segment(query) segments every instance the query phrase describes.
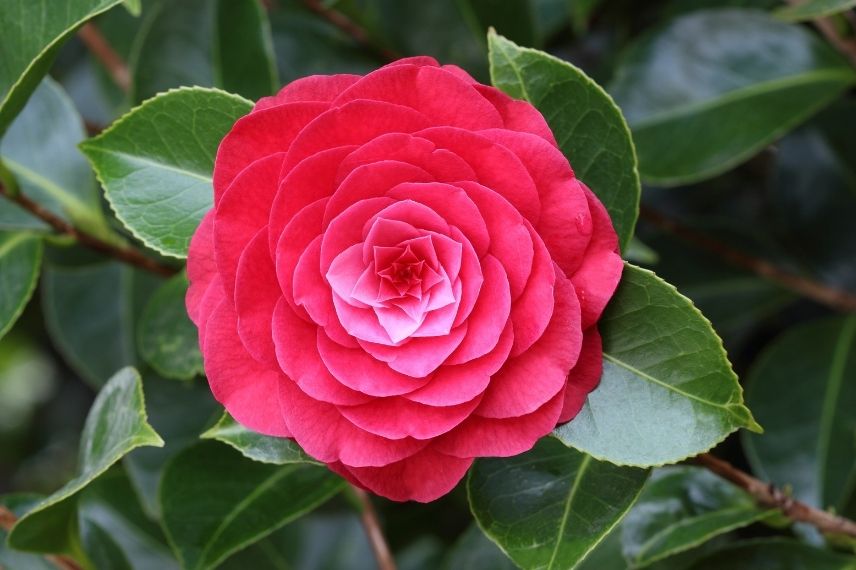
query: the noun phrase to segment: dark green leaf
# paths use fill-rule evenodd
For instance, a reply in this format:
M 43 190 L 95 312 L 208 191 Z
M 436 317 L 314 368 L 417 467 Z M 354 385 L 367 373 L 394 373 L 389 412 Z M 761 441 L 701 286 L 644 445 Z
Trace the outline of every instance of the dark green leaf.
M 570 4 L 570 8 L 573 26 L 577 34 L 582 34 L 587 30 L 593 14 L 597 9 L 603 0 L 567 0 Z
M 782 7 L 774 12 L 774 16 L 782 20 L 793 22 L 811 20 L 828 16 L 851 9 L 856 6 L 856 0 L 806 0 L 798 4 Z
M 212 439 L 220 441 L 229 445 L 246 457 L 261 462 L 281 465 L 296 463 L 317 463 L 311 458 L 291 439 L 267 436 L 248 430 L 234 420 L 228 413 L 224 413 L 217 424 L 200 436 L 205 439 Z
M 691 570 L 781 570 L 852 570 L 856 565 L 856 557 L 849 556 L 810 546 L 793 540 L 779 539 L 764 539 L 733 544 L 713 553 L 691 567 Z
M 308 512 L 328 499 L 341 489 L 344 482 L 324 467 L 298 464 L 277 466 L 251 461 L 226 446 L 212 442 L 204 442 L 183 451 L 172 460 L 164 472 L 159 494 L 164 527 L 183 568 L 191 570 L 212 568 L 231 554 L 261 539 L 286 523 Z
M 181 273 L 167 281 L 153 294 L 142 313 L 138 327 L 137 341 L 142 358 L 164 377 L 178 379 L 189 379 L 203 371 L 202 358 L 199 350 L 197 329 L 189 319 L 185 306 L 185 296 L 188 284 L 185 273 Z
M 0 144 L 0 155 L 4 164 L 14 176 L 24 194 L 56 214 L 66 218 L 79 228 L 111 241 L 116 239 L 103 216 L 99 194 L 91 168 L 75 146 L 86 137 L 83 122 L 64 90 L 51 79 L 46 78 L 36 90 L 21 113 L 14 121 Z M 8 227 L 45 227 L 40 222 L 33 223 L 32 215 L 19 209 L 7 209 L 5 202 L 0 210 L 0 225 Z
M 279 86 L 270 27 L 266 13 L 258 0 L 217 0 L 216 5 L 214 44 L 214 66 L 215 84 L 230 92 L 237 93 L 253 100 L 272 94 Z
M 85 559 L 77 537 L 78 521 L 76 512 L 79 492 L 133 449 L 143 446 L 163 446 L 163 441 L 147 422 L 141 381 L 138 373 L 132 368 L 126 368 L 116 373 L 99 393 L 89 413 L 81 439 L 78 475 L 62 488 L 33 507 L 14 526 L 9 536 L 9 544 L 15 549 L 38 552 L 61 552 Z
M 42 282 L 42 302 L 47 328 L 53 342 L 70 366 L 85 380 L 98 388 L 119 368 L 136 363 L 133 335 L 133 290 L 134 272 L 129 267 L 117 262 L 67 268 L 46 264 Z
M 487 538 L 477 525 L 473 523 L 455 543 L 448 553 L 443 566 L 444 570 L 474 569 L 507 570 L 513 570 L 517 567 L 503 552 L 496 544 Z
M 220 142 L 236 120 L 250 111 L 251 103 L 243 98 L 213 89 L 183 88 L 164 93 L 132 110 L 100 135 L 80 145 L 106 189 L 106 196 L 121 221 L 142 241 L 159 252 L 176 257 L 185 257 L 190 239 L 204 213 L 211 207 L 213 196 L 211 179 L 215 154 Z
M 56 566 L 40 555 L 15 551 L 8 547 L 6 540 L 8 532 L 0 525 L 0 568 L 6 568 L 10 570 L 56 570 Z M 33 506 L 39 502 L 40 497 L 28 494 L 17 494 L 0 497 L 0 505 L 8 509 L 17 517 L 21 517 Z
M 493 28 L 500 34 L 519 44 L 526 46 L 533 46 L 536 42 L 533 7 L 529 0 L 456 0 L 463 16 L 470 24 L 479 39 L 484 38 L 489 28 Z
M 764 436 L 744 436 L 746 451 L 755 472 L 765 480 L 792 487 L 797 498 L 823 508 L 846 509 L 856 493 L 856 381 L 856 316 L 816 321 L 790 329 L 767 347 L 750 371 L 747 398 L 758 418 L 766 427 Z
M 66 0 L 60 10 L 53 0 L 29 0 L 4 3 L 0 14 L 0 52 L 3 64 L 0 68 L 0 137 L 4 133 L 14 117 L 23 107 L 26 101 L 48 70 L 61 44 L 85 21 L 117 4 L 122 0 Z
M 169 460 L 182 450 L 198 441 L 199 433 L 222 415 L 222 408 L 214 399 L 206 382 L 202 381 L 178 382 L 164 379 L 154 375 L 146 375 L 144 379 L 144 390 L 149 411 L 150 423 L 165 440 L 166 444 L 163 448 L 143 448 L 135 450 L 125 458 L 124 463 L 132 483 L 139 495 L 145 511 L 152 518 L 160 518 L 160 508 L 157 495 L 159 483 L 164 469 Z
M 638 212 L 640 185 L 633 142 L 621 112 L 606 92 L 580 70 L 568 63 L 540 51 L 521 47 L 492 32 L 488 37 L 492 83 L 512 97 L 528 100 L 545 116 L 563 152 L 568 158 L 577 176 L 594 191 L 606 207 L 619 236 L 622 250 L 626 249 L 633 234 Z
M 544 438 L 529 452 L 510 458 L 477 460 L 468 477 L 468 491 L 471 509 L 480 527 L 513 560 L 524 569 L 542 569 L 571 568 L 580 562 L 621 519 L 636 499 L 647 477 L 647 470 L 601 462 L 583 453 L 567 448 L 553 438 Z
M 775 21 L 763 12 L 735 9 L 694 12 L 677 19 L 661 31 L 646 36 L 630 48 L 610 88 L 630 123 L 639 156 L 640 171 L 645 180 L 657 185 L 678 185 L 710 178 L 741 163 L 830 103 L 856 81 L 856 74 L 841 57 L 807 30 Z
M 94 535 L 107 530 L 112 541 L 123 556 L 135 570 L 178 570 L 178 564 L 171 552 L 161 528 L 146 515 L 142 509 L 137 495 L 121 465 L 116 465 L 88 486 L 81 494 L 79 508 L 79 517 L 85 548 L 91 559 L 95 558 L 86 545 L 86 536 L 90 527 L 95 527 Z M 113 565 L 105 564 L 95 565 L 99 568 L 108 568 L 112 570 Z
M 40 268 L 43 248 L 41 238 L 24 233 L 0 232 L 0 339 L 8 332 L 23 311 L 35 288 Z
M 582 410 L 572 421 L 557 428 L 554 433 L 564 442 L 596 457 L 620 464 L 649 466 L 676 462 L 710 449 L 738 428 L 761 429 L 743 403 L 742 392 L 720 341 L 703 315 L 670 285 L 649 271 L 626 264 L 619 288 L 598 324 L 603 338 L 604 368 L 600 384 L 589 396 Z
M 744 491 L 706 470 L 690 467 L 664 469 L 655 473 L 641 494 L 637 503 L 621 524 L 623 552 L 633 567 L 641 568 L 657 561 L 702 544 L 717 536 L 777 514 L 776 510 L 763 510 L 757 507 L 753 497 Z

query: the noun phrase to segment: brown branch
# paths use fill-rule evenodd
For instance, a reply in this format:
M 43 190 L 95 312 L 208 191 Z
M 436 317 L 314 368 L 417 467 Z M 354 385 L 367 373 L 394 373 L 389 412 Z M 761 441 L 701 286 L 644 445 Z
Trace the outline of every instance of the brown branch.
M 56 566 L 59 570 L 82 570 L 80 566 L 72 559 L 66 556 L 60 555 L 45 555 L 45 558 Z M 7 532 L 11 530 L 18 520 L 14 513 L 0 505 L 0 527 Z
M 830 18 L 824 17 L 812 21 L 815 26 L 839 52 L 849 59 L 852 64 L 856 67 L 856 37 L 842 37 L 834 21 Z M 787 3 L 794 6 L 804 3 L 805 0 L 786 0 Z M 854 22 L 847 12 L 845 16 L 851 26 L 854 26 Z
M 105 68 L 116 85 L 125 93 L 129 91 L 131 83 L 131 76 L 128 67 L 122 58 L 107 41 L 93 22 L 88 22 L 79 29 L 78 36 L 92 54 Z
M 658 211 L 642 206 L 640 210 L 640 217 L 657 227 L 668 232 L 713 254 L 736 266 L 743 268 L 808 298 L 842 312 L 856 312 L 856 295 L 829 286 L 811 279 L 787 271 L 763 259 L 757 258 L 733 248 L 667 217 Z
M 178 270 L 148 257 L 132 247 L 126 246 L 117 246 L 106 242 L 82 230 L 78 229 L 21 193 L 9 193 L 4 186 L 0 184 L 0 195 L 14 202 L 55 229 L 59 233 L 73 238 L 82 245 L 106 255 L 156 274 L 169 277 L 176 274 Z
M 729 463 L 707 453 L 696 457 L 695 462 L 748 492 L 760 505 L 778 509 L 792 521 L 808 523 L 814 526 L 823 533 L 830 534 L 845 535 L 856 538 L 856 522 L 810 506 L 789 496 L 780 489 L 769 483 L 764 482 L 735 467 Z
M 376 54 L 377 56 L 386 61 L 393 61 L 402 57 L 401 55 L 396 52 L 374 42 L 366 31 L 359 25 L 340 12 L 327 7 L 319 0 L 302 0 L 302 2 L 307 9 L 323 18 L 349 36 L 356 42 Z
M 361 506 L 361 520 L 376 558 L 379 570 L 396 570 L 396 565 L 386 541 L 375 510 L 370 498 L 366 492 L 354 486 L 350 486 L 353 492 L 359 501 Z

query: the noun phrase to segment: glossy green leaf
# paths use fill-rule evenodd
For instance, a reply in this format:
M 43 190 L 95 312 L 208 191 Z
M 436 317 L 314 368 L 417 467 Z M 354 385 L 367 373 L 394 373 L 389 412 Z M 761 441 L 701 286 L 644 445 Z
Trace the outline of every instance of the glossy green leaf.
M 162 376 L 175 379 L 188 379 L 203 372 L 202 358 L 198 344 L 198 330 L 189 319 L 185 305 L 185 297 L 188 285 L 186 274 L 182 273 L 166 281 L 150 298 L 140 318 L 137 336 L 138 345 L 142 358 Z
M 125 457 L 124 464 L 133 486 L 140 498 L 144 510 L 152 518 L 160 518 L 160 506 L 158 502 L 158 487 L 166 464 L 183 449 L 198 442 L 199 434 L 222 415 L 222 408 L 211 395 L 210 389 L 205 381 L 177 382 L 146 374 L 143 383 L 145 396 L 148 406 L 150 423 L 166 442 L 166 446 L 159 448 L 139 448 Z
M 183 568 L 191 570 L 212 568 L 231 554 L 266 536 L 288 522 L 313 509 L 341 490 L 344 482 L 325 467 L 299 464 L 269 465 L 250 460 L 226 446 L 213 442 L 204 442 L 183 451 L 172 460 L 164 472 L 159 494 L 164 527 Z
M 595 192 L 607 209 L 620 239 L 621 249 L 626 249 L 633 234 L 638 213 L 640 185 L 633 142 L 621 112 L 606 92 L 580 70 L 571 64 L 539 51 L 521 47 L 492 32 L 488 37 L 492 83 L 512 97 L 528 100 L 545 116 L 563 153 L 567 156 L 577 176 Z
M 478 459 L 470 472 L 467 485 L 471 509 L 480 527 L 519 567 L 527 569 L 546 569 L 571 568 L 578 564 L 622 518 L 638 496 L 647 476 L 647 470 L 601 462 L 585 454 L 566 447 L 550 437 L 542 439 L 531 451 L 514 457 Z
M 218 422 L 201 436 L 204 439 L 213 439 L 228 444 L 246 457 L 261 462 L 281 465 L 296 463 L 318 463 L 310 457 L 291 439 L 266 436 L 247 429 L 235 421 L 228 413 L 224 413 Z
M 81 494 L 78 510 L 84 548 L 91 559 L 95 559 L 91 548 L 87 549 L 87 533 L 97 534 L 107 531 L 120 556 L 131 563 L 134 570 L 178 570 L 178 563 L 172 554 L 162 530 L 158 524 L 150 519 L 142 509 L 136 492 L 121 465 L 116 465 L 86 487 Z M 95 563 L 97 567 L 113 569 L 114 565 Z
M 856 316 L 819 320 L 792 328 L 771 343 L 753 365 L 748 378 L 747 400 L 766 429 L 764 436 L 744 435 L 744 444 L 754 471 L 763 479 L 791 487 L 797 498 L 819 507 L 843 510 L 856 499 L 856 381 Z
M 599 458 L 621 464 L 648 466 L 676 462 L 710 449 L 738 428 L 760 429 L 749 410 L 743 403 L 742 391 L 719 339 L 704 316 L 673 287 L 649 271 L 626 264 L 620 285 L 598 324 L 603 338 L 604 364 L 602 379 L 574 420 L 557 428 L 553 433 L 567 444 Z
M 657 185 L 686 184 L 715 176 L 741 163 L 830 103 L 856 81 L 856 72 L 831 48 L 806 29 L 778 22 L 761 12 L 736 8 L 695 12 L 677 19 L 658 32 L 645 36 L 630 48 L 618 69 L 610 90 L 630 123 L 638 152 L 642 179 Z
M 142 9 L 142 0 L 123 0 L 123 4 L 130 14 L 134 16 L 140 16 Z
M 472 569 L 511 570 L 518 568 L 503 552 L 495 543 L 488 539 L 477 525 L 473 524 L 461 535 L 449 551 L 444 561 L 443 570 Z
M 41 238 L 24 233 L 0 232 L 0 339 L 9 331 L 23 311 L 36 286 L 40 268 L 43 248 Z
M 3 63 L 0 67 L 0 137 L 23 106 L 49 68 L 60 46 L 85 21 L 118 4 L 122 0 L 65 0 L 60 10 L 53 0 L 4 1 L 0 15 L 0 59 Z
M 782 20 L 792 22 L 797 22 L 811 20 L 832 15 L 849 10 L 856 7 L 856 0 L 805 0 L 805 1 L 780 8 L 774 12 L 774 16 Z
M 4 164 L 15 178 L 23 193 L 52 212 L 72 222 L 75 226 L 108 240 L 116 240 L 103 215 L 99 194 L 91 168 L 75 146 L 86 137 L 82 119 L 64 90 L 51 79 L 46 78 L 35 91 L 24 109 L 12 124 L 0 143 L 0 156 Z M 8 208 L 4 202 L 0 210 L 0 225 L 7 227 L 45 227 L 37 222 L 34 226 L 32 215 L 17 208 Z
M 68 364 L 85 380 L 93 386 L 100 387 L 120 367 L 137 364 L 133 336 L 134 329 L 133 293 L 134 271 L 117 261 L 69 268 L 46 264 L 43 272 L 42 287 L 42 304 L 48 332 L 53 342 Z
M 852 570 L 856 567 L 856 557 L 834 552 L 824 549 L 816 548 L 794 540 L 780 539 L 760 539 L 751 541 L 739 542 L 721 549 L 706 557 L 691 567 L 691 570 Z
M 76 514 L 78 495 L 83 489 L 133 449 L 143 446 L 162 446 L 163 441 L 147 422 L 142 386 L 139 374 L 133 368 L 126 368 L 116 373 L 99 393 L 88 415 L 81 439 L 78 475 L 59 490 L 33 507 L 14 526 L 9 536 L 9 545 L 20 550 L 42 552 L 60 552 L 83 558 L 77 538 L 78 521 Z
M 135 236 L 152 248 L 167 255 L 185 258 L 190 239 L 204 213 L 211 207 L 213 198 L 211 177 L 217 147 L 234 122 L 251 109 L 251 103 L 243 98 L 213 89 L 184 88 L 164 93 L 132 110 L 100 135 L 80 145 L 106 189 L 106 196 L 117 216 Z
M 214 80 L 216 85 L 229 92 L 236 93 L 253 100 L 272 94 L 278 89 L 279 83 L 273 50 L 271 31 L 266 12 L 261 5 L 260 0 L 216 0 L 214 46 Z
M 776 514 L 776 510 L 760 509 L 748 493 L 706 470 L 691 467 L 661 469 L 653 475 L 640 496 L 637 503 L 621 524 L 622 532 L 623 553 L 633 567 L 640 568 L 702 544 L 717 536 L 748 525 Z

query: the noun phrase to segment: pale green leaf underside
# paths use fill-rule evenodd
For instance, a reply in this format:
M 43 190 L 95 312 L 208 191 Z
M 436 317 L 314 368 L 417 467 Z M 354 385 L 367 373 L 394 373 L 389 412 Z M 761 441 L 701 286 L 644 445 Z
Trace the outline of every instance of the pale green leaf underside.
M 79 556 L 75 533 L 77 523 L 76 512 L 76 495 L 90 483 L 133 449 L 143 446 L 161 447 L 164 443 L 147 421 L 140 376 L 134 368 L 125 368 L 116 373 L 99 393 L 89 413 L 81 438 L 78 475 L 59 490 L 40 502 L 18 521 L 9 536 L 9 542 L 12 547 L 21 550 L 41 552 L 65 552 Z
M 41 238 L 30 234 L 22 233 L 0 232 L 0 339 L 4 336 L 12 327 L 23 311 L 36 286 L 40 269 L 43 247 Z
M 172 90 L 154 97 L 133 109 L 100 135 L 80 145 L 105 189 L 105 194 L 117 216 L 133 234 L 150 247 L 166 255 L 182 258 L 186 256 L 190 239 L 204 213 L 210 209 L 213 200 L 212 175 L 215 155 L 220 142 L 236 120 L 250 111 L 252 104 L 243 98 L 217 90 L 197 87 Z
M 565 443 L 599 458 L 620 464 L 646 466 L 673 463 L 708 450 L 738 428 L 760 429 L 743 402 L 742 391 L 719 339 L 706 319 L 688 300 L 650 271 L 626 264 L 619 288 L 598 324 L 603 338 L 604 362 L 603 375 L 599 385 L 589 396 L 580 413 L 570 422 L 556 428 L 554 434 Z
M 488 38 L 492 83 L 511 97 L 528 100 L 544 115 L 561 149 L 570 162 L 578 178 L 591 188 L 608 210 L 619 238 L 622 250 L 626 249 L 633 234 L 638 213 L 640 190 L 635 151 L 629 130 L 621 112 L 607 93 L 579 69 L 566 62 L 538 50 L 520 47 L 491 31 Z
M 824 17 L 836 14 L 856 7 L 856 0 L 808 0 L 800 3 L 780 8 L 774 12 L 774 16 L 784 21 L 795 22 L 805 21 Z
M 487 458 L 477 460 L 470 472 L 467 484 L 470 507 L 480 527 L 520 568 L 554 570 L 572 568 L 586 556 L 621 519 L 636 499 L 647 477 L 646 470 L 598 461 L 590 456 L 564 446 L 553 438 L 544 438 L 529 452 L 510 458 Z
M 281 465 L 295 463 L 308 463 L 319 464 L 310 457 L 291 439 L 267 436 L 249 430 L 235 421 L 228 413 L 224 413 L 218 423 L 201 435 L 202 439 L 213 439 L 228 444 L 249 459 L 261 462 Z
M 214 567 L 231 554 L 263 538 L 290 521 L 313 509 L 341 490 L 345 482 L 324 467 L 304 464 L 272 465 L 249 460 L 223 444 L 212 442 L 203 442 L 181 452 L 168 464 L 162 478 L 159 495 L 163 524 L 171 545 L 186 570 L 202 570 Z

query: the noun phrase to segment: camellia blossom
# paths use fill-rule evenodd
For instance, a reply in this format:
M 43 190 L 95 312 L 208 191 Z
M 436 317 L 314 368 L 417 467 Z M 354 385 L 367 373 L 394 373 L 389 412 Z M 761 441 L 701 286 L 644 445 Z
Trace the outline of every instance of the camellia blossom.
M 450 491 L 478 456 L 511 456 L 531 449 L 537 440 L 576 415 L 601 375 L 602 348 L 596 322 L 619 282 L 622 268 L 615 231 L 603 205 L 575 176 L 543 117 L 534 107 L 477 82 L 459 68 L 421 57 L 399 60 L 367 75 L 310 76 L 293 82 L 238 120 L 219 146 L 214 172 L 214 208 L 204 216 L 189 249 L 187 309 L 197 327 L 211 392 L 237 421 L 255 432 L 294 439 L 308 453 L 356 485 L 394 500 L 432 501 Z

